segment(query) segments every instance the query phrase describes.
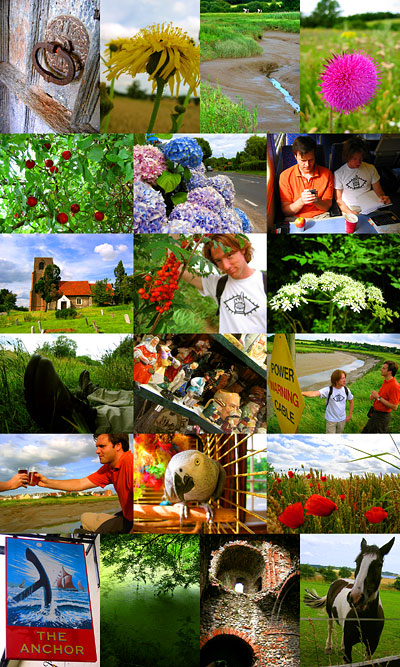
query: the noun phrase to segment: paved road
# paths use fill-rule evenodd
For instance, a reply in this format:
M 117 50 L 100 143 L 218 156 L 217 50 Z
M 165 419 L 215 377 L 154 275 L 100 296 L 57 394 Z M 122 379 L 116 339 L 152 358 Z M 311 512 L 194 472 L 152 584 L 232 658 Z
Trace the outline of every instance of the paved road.
M 266 182 L 264 177 L 243 174 L 241 173 L 212 171 L 206 174 L 210 177 L 221 174 L 227 175 L 234 183 L 236 193 L 234 205 L 242 209 L 248 216 L 255 227 L 255 232 L 266 232 Z

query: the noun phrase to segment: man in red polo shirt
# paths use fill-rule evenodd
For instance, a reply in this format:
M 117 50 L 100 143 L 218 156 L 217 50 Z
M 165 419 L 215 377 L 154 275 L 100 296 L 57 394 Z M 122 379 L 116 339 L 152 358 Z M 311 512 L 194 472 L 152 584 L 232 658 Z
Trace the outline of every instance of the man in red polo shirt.
M 114 514 L 87 512 L 83 513 L 81 517 L 82 526 L 85 531 L 97 533 L 129 533 L 133 525 L 133 455 L 129 448 L 129 434 L 101 434 L 95 437 L 96 447 L 96 452 L 102 465 L 97 471 L 84 478 L 65 480 L 55 480 L 47 478 L 39 473 L 40 480 L 37 486 L 66 491 L 80 491 L 101 486 L 102 488 L 111 483 L 113 484 L 118 496 L 122 511 Z
M 334 185 L 332 172 L 328 169 L 317 164 L 315 159 L 316 145 L 314 140 L 308 136 L 296 137 L 293 143 L 292 148 L 297 164 L 283 171 L 280 176 L 279 186 L 282 210 L 286 220 L 292 220 L 299 216 L 318 219 L 329 217 L 329 210 L 332 204 Z
M 380 392 L 372 391 L 369 398 L 374 402 L 371 408 L 372 413 L 366 425 L 361 433 L 389 433 L 390 414 L 392 410 L 397 410 L 400 398 L 400 386 L 395 377 L 398 367 L 397 363 L 389 361 L 385 361 L 382 366 L 381 371 L 384 381 L 379 391 Z

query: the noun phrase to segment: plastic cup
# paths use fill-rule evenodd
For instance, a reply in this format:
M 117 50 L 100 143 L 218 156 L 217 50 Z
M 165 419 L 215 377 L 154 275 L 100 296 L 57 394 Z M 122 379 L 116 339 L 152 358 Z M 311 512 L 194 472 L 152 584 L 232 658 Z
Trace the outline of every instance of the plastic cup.
M 346 233 L 354 233 L 356 229 L 358 220 L 358 216 L 353 213 L 345 213 L 344 218 L 345 216 L 345 229 Z

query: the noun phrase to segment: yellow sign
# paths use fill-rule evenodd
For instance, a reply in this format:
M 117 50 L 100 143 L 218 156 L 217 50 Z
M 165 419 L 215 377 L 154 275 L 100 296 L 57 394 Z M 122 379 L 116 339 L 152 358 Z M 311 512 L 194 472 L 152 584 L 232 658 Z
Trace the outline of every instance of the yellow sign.
M 284 334 L 275 334 L 273 348 L 270 363 L 268 377 L 268 384 L 275 411 L 282 433 L 295 433 L 301 417 L 305 404 L 297 378 L 295 369 L 286 338 Z

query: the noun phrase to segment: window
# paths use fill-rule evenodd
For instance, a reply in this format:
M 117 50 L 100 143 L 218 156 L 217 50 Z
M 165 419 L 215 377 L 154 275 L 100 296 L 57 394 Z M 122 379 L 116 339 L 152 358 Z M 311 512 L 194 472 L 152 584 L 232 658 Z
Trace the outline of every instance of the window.
M 77 296 L 76 303 L 78 305 L 82 305 L 82 299 L 78 297 Z
M 42 261 L 40 262 L 39 263 L 38 269 L 40 270 L 43 270 L 45 265 L 46 264 Z

